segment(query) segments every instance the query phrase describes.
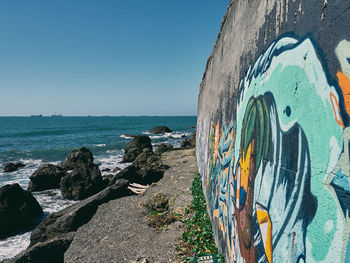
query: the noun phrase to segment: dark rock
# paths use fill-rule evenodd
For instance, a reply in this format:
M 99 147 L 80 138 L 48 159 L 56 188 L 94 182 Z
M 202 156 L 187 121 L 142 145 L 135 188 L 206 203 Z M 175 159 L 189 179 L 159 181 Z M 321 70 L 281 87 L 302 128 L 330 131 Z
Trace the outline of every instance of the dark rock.
M 169 206 L 169 200 L 167 195 L 163 193 L 159 192 L 159 193 L 154 194 L 152 198 L 153 199 L 151 205 L 153 210 L 160 212 L 164 212 L 164 211 L 168 210 Z
M 194 148 L 196 144 L 196 136 L 195 134 L 193 135 L 192 136 L 188 138 L 183 141 L 182 140 L 181 147 L 182 148 Z
M 169 128 L 165 126 L 157 126 L 153 128 L 149 131 L 152 134 L 163 134 L 172 132 L 173 131 Z
M 51 164 L 45 164 L 41 166 L 30 176 L 30 181 L 27 190 L 32 191 L 41 191 L 49 189 L 55 189 L 60 188 L 60 182 L 62 177 L 66 174 L 64 170 L 58 166 Z
M 151 139 L 148 137 L 150 136 L 142 135 L 137 135 L 139 136 L 135 136 L 133 140 L 127 144 L 126 148 L 125 146 L 124 162 L 133 162 L 136 158 L 137 156 L 143 152 L 143 149 L 148 149 L 152 150 Z
M 131 182 L 135 182 L 140 181 L 140 177 L 137 172 L 138 170 L 134 165 L 130 165 L 124 169 L 119 173 L 115 175 L 108 178 L 110 181 L 109 185 L 107 186 L 111 186 L 115 184 L 115 182 L 116 182 L 121 179 L 125 179 Z
M 102 172 L 108 172 L 112 169 L 108 168 L 105 168 L 100 171 Z
M 96 164 L 92 163 L 84 164 L 79 166 L 71 172 L 66 174 L 61 180 L 60 185 L 60 189 L 63 197 L 67 199 L 81 200 L 95 194 L 103 189 L 104 183 L 100 172 Z
M 80 227 L 88 222 L 96 212 L 98 206 L 111 200 L 130 195 L 130 191 L 127 189 L 129 181 L 127 180 L 116 180 L 114 184 L 106 188 L 97 194 L 60 211 L 52 214 L 45 219 L 31 234 L 31 240 L 30 247 L 31 247 L 40 242 L 45 242 L 54 238 L 60 237 L 63 234 L 76 231 Z
M 45 242 L 39 243 L 27 249 L 11 259 L 4 260 L 3 263 L 48 263 L 46 262 L 55 263 L 60 263 L 64 262 L 64 254 L 69 247 L 72 241 L 75 234 L 71 232 L 49 240 Z
M 121 170 L 121 168 L 117 167 L 116 166 L 113 170 L 113 172 L 117 172 Z
M 0 188 L 0 237 L 3 237 L 12 233 L 18 232 L 24 228 L 28 227 L 32 225 L 34 219 L 42 216 L 43 211 L 41 207 L 37 201 L 30 192 L 24 190 L 17 184 L 9 184 Z
M 81 147 L 81 148 L 73 150 L 72 153 L 68 154 L 65 161 L 60 164 L 60 167 L 64 169 L 65 171 L 72 170 L 83 164 L 92 163 L 93 161 L 93 155 L 89 149 L 85 147 Z
M 161 153 L 173 150 L 173 146 L 169 144 L 160 144 L 156 150 L 155 153 L 161 154 Z
M 169 168 L 162 163 L 160 155 L 152 152 L 148 150 L 146 150 L 139 155 L 138 155 L 133 164 L 124 169 L 119 173 L 116 176 L 114 180 L 122 178 L 130 181 L 131 183 L 148 184 L 148 185 L 161 179 L 165 170 Z
M 25 166 L 26 165 L 20 162 L 17 163 L 7 163 L 4 168 L 4 172 L 13 172 Z

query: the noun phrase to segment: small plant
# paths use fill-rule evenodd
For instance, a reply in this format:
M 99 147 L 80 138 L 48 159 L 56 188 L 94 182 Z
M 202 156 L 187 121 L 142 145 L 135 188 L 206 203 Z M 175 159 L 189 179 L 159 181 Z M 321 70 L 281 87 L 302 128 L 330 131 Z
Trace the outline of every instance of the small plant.
M 182 260 L 189 262 L 194 262 L 194 257 L 199 256 L 211 254 L 218 254 L 218 250 L 214 242 L 214 238 L 212 232 L 212 228 L 208 213 L 207 212 L 206 202 L 202 188 L 202 183 L 200 175 L 196 174 L 191 188 L 193 199 L 191 205 L 189 209 L 189 215 L 184 221 L 186 225 L 185 230 L 182 236 L 182 241 L 177 248 L 179 250 L 179 254 L 182 255 Z M 224 262 L 222 255 L 218 255 L 219 262 Z

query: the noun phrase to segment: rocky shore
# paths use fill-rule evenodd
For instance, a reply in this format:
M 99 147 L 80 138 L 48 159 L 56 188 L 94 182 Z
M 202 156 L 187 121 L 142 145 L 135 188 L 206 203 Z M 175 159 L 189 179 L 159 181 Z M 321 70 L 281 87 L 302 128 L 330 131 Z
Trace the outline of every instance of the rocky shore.
M 157 150 L 153 152 L 150 138 L 144 135 L 133 137 L 132 141 L 126 146 L 124 162 L 133 162 L 122 171 L 102 177 L 99 168 L 93 161 L 92 153 L 86 148 L 77 149 L 67 156 L 66 160 L 59 165 L 45 164 L 32 174 L 27 191 L 22 190 L 25 196 L 31 195 L 31 191 L 42 191 L 48 189 L 60 189 L 63 197 L 81 201 L 65 209 L 50 215 L 38 225 L 31 235 L 29 248 L 13 258 L 2 262 L 125 262 L 136 261 L 144 258 L 152 262 L 166 262 L 176 257 L 176 252 L 172 251 L 166 244 L 174 246 L 174 238 L 181 237 L 181 223 L 174 221 L 163 233 L 151 226 L 146 215 L 150 207 L 161 207 L 165 204 L 165 211 L 175 211 L 180 212 L 190 200 L 189 186 L 197 169 L 194 154 L 194 149 L 185 150 L 173 149 L 171 145 L 159 145 Z M 159 240 L 157 248 L 150 245 L 154 241 Z M 162 197 L 161 201 L 154 199 L 155 194 Z M 191 143 L 184 143 L 184 148 L 191 147 Z M 160 248 L 159 254 L 152 252 Z M 151 205 L 152 200 L 159 205 Z M 2 211 L 4 215 L 9 211 Z M 95 254 L 94 249 L 100 252 Z M 91 244 L 91 249 L 86 245 Z M 40 210 L 36 216 L 40 216 Z M 166 233 L 172 233 L 169 237 Z M 12 215 L 15 219 L 17 214 Z

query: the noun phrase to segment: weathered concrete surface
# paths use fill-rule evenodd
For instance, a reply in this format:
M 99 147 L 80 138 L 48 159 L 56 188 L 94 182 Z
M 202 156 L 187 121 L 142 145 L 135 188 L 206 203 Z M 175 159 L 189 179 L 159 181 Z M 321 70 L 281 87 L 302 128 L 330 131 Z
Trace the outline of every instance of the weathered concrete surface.
M 192 201 L 190 187 L 197 169 L 194 149 L 180 150 L 168 152 L 162 154 L 163 163 L 171 168 L 164 173 L 164 177 L 158 182 L 151 185 L 149 189 L 141 196 L 131 196 L 111 201 L 99 207 L 93 218 L 85 225 L 78 230 L 69 248 L 64 255 L 64 262 L 68 263 L 73 262 L 128 262 L 145 258 L 151 262 L 167 262 L 177 260 L 177 253 L 174 247 L 175 244 L 180 241 L 183 230 L 183 223 L 177 222 L 170 225 L 167 230 L 158 231 L 147 224 L 146 212 L 146 208 L 140 206 L 140 204 L 149 202 L 154 194 L 160 192 L 170 196 L 170 209 L 179 211 Z
M 217 244 L 226 257 L 226 262 L 350 262 L 350 177 L 348 144 L 350 140 L 349 124 L 350 108 L 350 1 L 306 0 L 231 0 L 213 51 L 208 60 L 199 95 L 197 133 L 197 158 Z

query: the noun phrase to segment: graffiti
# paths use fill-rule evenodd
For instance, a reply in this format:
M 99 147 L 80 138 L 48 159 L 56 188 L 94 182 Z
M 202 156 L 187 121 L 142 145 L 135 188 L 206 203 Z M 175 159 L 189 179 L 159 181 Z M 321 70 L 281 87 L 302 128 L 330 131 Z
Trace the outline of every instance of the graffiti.
M 342 71 L 337 72 L 337 77 L 339 82 L 339 86 L 341 87 L 343 93 L 346 109 L 348 114 L 350 115 L 350 42 L 345 40 L 342 40 L 338 45 L 335 51 L 338 59 L 339 60 Z
M 237 93 L 237 99 L 231 120 L 211 119 L 199 119 L 197 127 L 197 155 L 209 209 L 217 242 L 220 243 L 226 258 L 233 262 L 345 262 L 350 260 L 350 245 L 349 241 L 350 227 L 349 211 L 350 207 L 350 180 L 349 151 L 350 131 L 344 118 L 349 113 L 350 104 L 344 92 L 347 88 L 350 92 L 347 63 L 338 74 L 338 85 L 327 77 L 326 67 L 322 64 L 312 40 L 308 38 L 299 40 L 291 37 L 283 37 L 275 42 L 260 56 L 241 81 Z M 349 47 L 349 41 L 339 45 L 336 52 L 339 58 L 343 58 L 345 49 Z M 344 98 L 344 110 L 340 105 Z

